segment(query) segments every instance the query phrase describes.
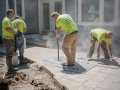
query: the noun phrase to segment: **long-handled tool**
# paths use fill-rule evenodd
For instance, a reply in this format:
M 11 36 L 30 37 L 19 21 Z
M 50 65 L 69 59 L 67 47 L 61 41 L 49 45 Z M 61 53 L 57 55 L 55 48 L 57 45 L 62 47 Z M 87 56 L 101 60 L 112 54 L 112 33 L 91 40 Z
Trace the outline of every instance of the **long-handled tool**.
M 17 50 L 17 37 L 15 33 L 15 39 L 14 37 L 15 42 L 14 45 L 15 43 L 14 48 L 14 53 L 12 59 L 12 65 L 14 66 L 18 66 L 19 63 Z
M 15 43 L 15 45 L 14 52 L 18 51 L 17 50 L 17 37 L 15 33 L 15 39 L 14 37 Z
M 59 57 L 59 38 L 57 38 L 57 44 L 58 56 L 58 60 L 60 60 Z

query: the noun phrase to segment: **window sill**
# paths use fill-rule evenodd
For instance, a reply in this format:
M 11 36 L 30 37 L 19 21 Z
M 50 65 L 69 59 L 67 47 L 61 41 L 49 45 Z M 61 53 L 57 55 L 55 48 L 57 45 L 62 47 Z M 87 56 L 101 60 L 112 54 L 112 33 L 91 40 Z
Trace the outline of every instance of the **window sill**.
M 80 25 L 85 25 L 98 26 L 112 26 L 110 25 L 114 26 L 117 26 L 118 24 L 118 22 L 80 22 L 75 24 Z

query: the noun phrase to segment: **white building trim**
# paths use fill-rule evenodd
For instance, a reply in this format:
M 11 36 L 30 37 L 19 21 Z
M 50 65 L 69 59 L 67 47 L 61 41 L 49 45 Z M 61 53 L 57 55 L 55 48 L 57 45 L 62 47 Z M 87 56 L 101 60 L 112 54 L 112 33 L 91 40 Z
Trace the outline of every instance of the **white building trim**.
M 25 6 L 24 1 L 25 0 L 21 0 L 22 4 L 21 7 L 22 5 L 22 16 L 20 16 L 21 19 L 25 19 L 25 9 L 24 4 Z M 16 0 L 14 0 L 14 11 L 16 15 L 17 13 L 17 7 Z M 8 0 L 6 0 L 6 10 L 10 8 L 9 7 Z
M 78 21 L 78 22 L 76 22 L 78 25 L 95 25 L 96 26 L 96 25 L 107 25 L 107 26 L 111 26 L 111 25 L 118 25 L 118 11 L 119 11 L 119 0 L 115 0 L 115 5 L 114 6 L 116 7 L 114 8 L 114 19 L 113 22 L 104 22 L 104 2 L 105 0 L 99 0 L 99 22 L 82 22 L 82 0 L 78 0 L 78 17 L 75 18 L 76 21 Z M 76 0 L 75 0 L 75 4 L 76 4 Z M 76 14 L 75 16 L 77 16 Z M 75 8 L 76 11 L 76 8 Z M 75 5 L 76 6 L 76 5 Z M 78 20 L 77 20 L 78 19 Z

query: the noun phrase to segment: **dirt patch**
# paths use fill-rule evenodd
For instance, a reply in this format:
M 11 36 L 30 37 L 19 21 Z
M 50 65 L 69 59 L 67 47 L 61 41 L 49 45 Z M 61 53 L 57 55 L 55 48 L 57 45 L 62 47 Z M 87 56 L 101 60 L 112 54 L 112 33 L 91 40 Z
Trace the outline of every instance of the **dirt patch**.
M 19 69 L 16 73 L 7 75 L 5 77 L 0 84 L 0 90 L 61 90 L 57 84 L 48 73 L 44 70 L 39 67 L 41 66 L 39 66 L 31 60 L 29 60 L 28 68 L 23 68 L 27 66 L 26 65 L 22 65 L 18 66 L 22 69 L 20 71 Z M 2 57 L 1 58 L 2 60 Z
M 15 77 L 14 77 L 12 82 L 10 83 L 9 88 L 11 90 L 24 90 L 22 89 L 27 90 L 60 90 L 60 88 L 56 85 L 58 84 L 55 84 L 50 75 L 49 75 L 43 70 L 38 70 L 29 69 L 25 70 L 22 70 L 18 72 L 17 73 Z
M 10 90 L 8 88 L 8 84 L 6 83 L 2 83 L 4 82 L 0 83 L 0 90 Z
M 61 90 L 57 84 L 56 84 L 52 78 L 47 72 L 43 70 L 38 68 L 38 69 L 29 68 L 29 69 L 22 70 L 18 71 L 15 75 L 13 74 L 6 76 L 5 81 L 4 79 L 4 83 L 1 83 L 0 86 L 0 90 Z

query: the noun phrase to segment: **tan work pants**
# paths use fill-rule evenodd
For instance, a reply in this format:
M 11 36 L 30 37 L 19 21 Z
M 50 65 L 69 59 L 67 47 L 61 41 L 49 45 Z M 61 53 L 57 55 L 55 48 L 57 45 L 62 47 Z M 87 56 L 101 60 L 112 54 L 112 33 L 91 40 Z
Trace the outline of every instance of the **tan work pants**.
M 78 33 L 73 33 L 75 34 L 69 34 L 65 36 L 62 47 L 63 51 L 66 56 L 68 63 L 69 64 L 74 64 L 75 60 L 76 49 L 78 38 Z
M 90 47 L 89 52 L 87 56 L 89 58 L 91 58 L 93 54 L 95 47 L 95 42 L 98 40 L 91 35 L 90 36 Z M 107 49 L 107 45 L 105 41 L 102 41 L 101 46 L 102 49 L 104 53 L 104 57 L 107 58 L 111 57 L 110 56 Z

